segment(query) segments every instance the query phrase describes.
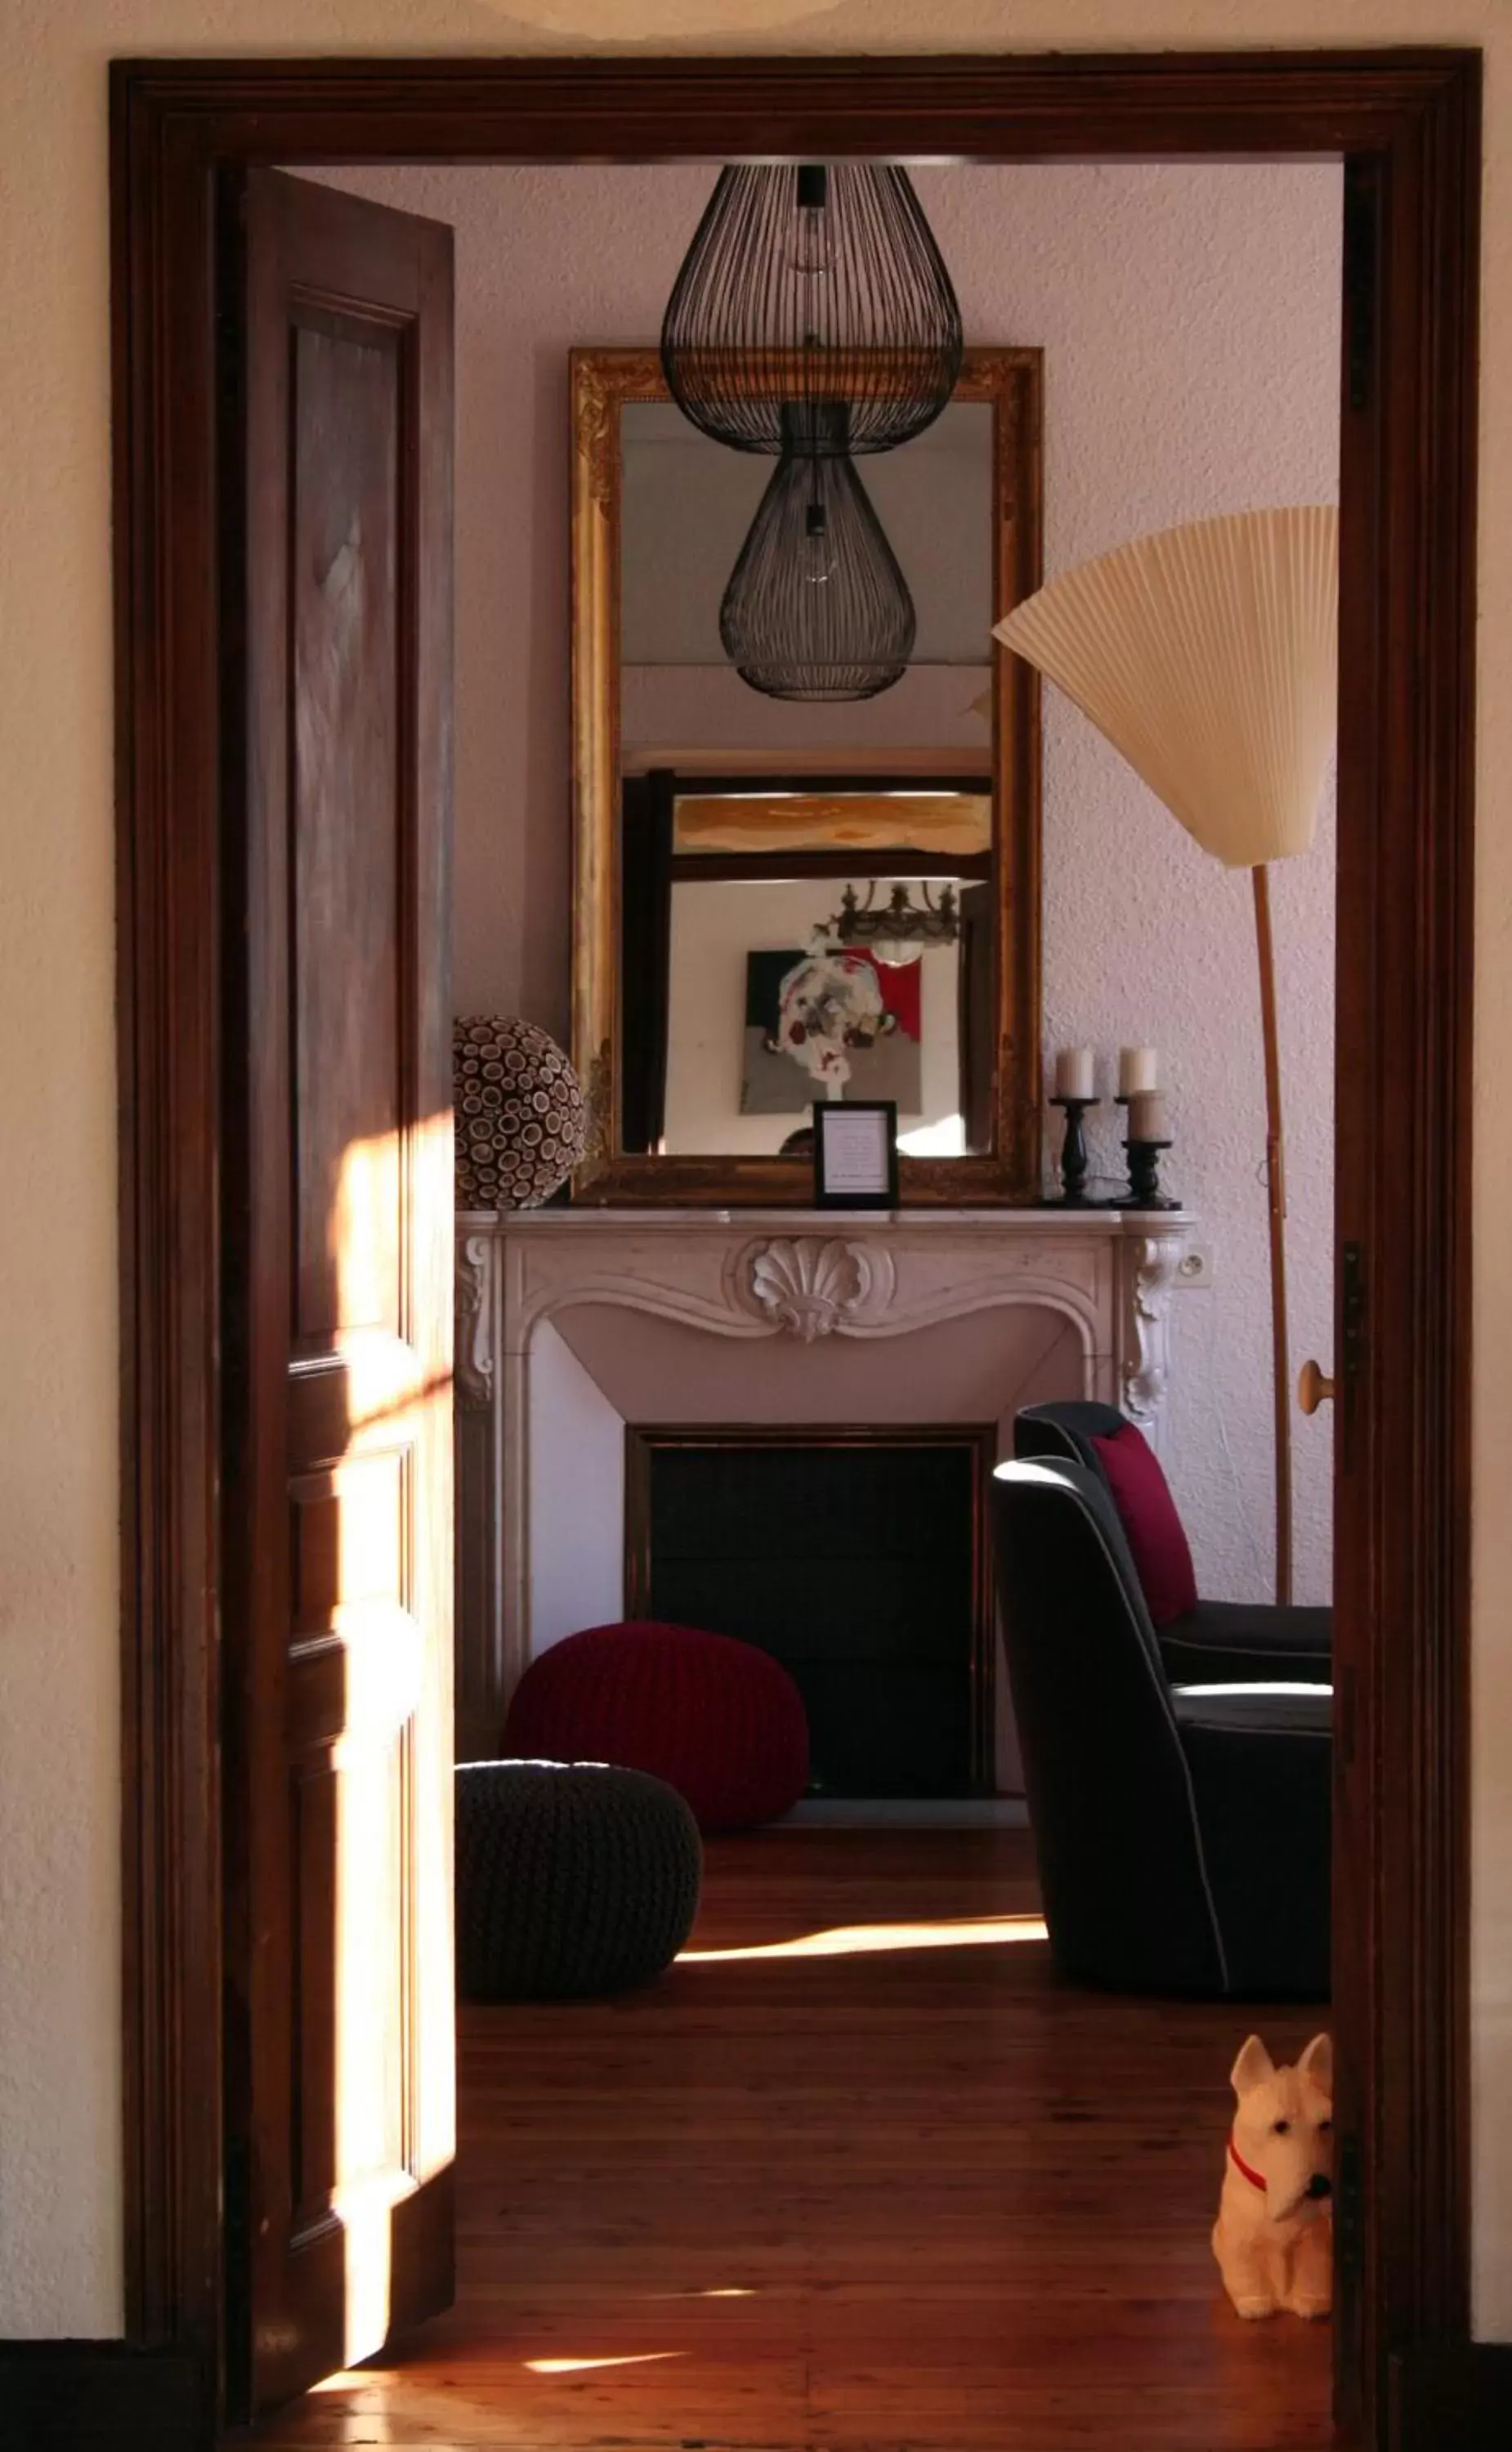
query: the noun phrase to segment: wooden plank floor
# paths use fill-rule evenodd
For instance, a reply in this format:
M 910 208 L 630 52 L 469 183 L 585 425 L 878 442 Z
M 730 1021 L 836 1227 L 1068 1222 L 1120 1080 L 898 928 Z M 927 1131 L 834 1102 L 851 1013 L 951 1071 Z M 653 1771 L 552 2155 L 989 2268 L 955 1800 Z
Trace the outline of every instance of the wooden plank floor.
M 1057 1985 L 1038 1938 L 916 1945 L 959 1921 L 1037 1913 L 1028 1839 L 1015 1831 L 777 1831 L 712 1843 L 695 1952 L 748 1949 L 847 1927 L 913 1927 L 840 1954 L 690 1958 L 651 1989 L 610 2003 L 461 2013 L 459 2305 L 395 2359 L 331 2383 L 256 2439 L 280 2452 L 363 2445 L 562 2452 L 1310 2452 L 1328 2443 L 1330 2331 L 1286 2319 L 1243 2326 L 1222 2301 L 1208 2245 L 1228 2113 L 1227 2066 L 1251 2023 L 1290 2056 L 1317 2017 L 1089 1995 Z

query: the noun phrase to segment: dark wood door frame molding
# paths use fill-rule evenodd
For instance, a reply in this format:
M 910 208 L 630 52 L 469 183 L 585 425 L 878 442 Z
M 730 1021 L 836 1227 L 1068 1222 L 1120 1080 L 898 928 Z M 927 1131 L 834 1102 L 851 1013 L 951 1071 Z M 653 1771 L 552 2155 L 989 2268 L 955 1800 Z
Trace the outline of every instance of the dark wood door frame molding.
M 1365 1295 L 1351 1395 L 1340 1424 L 1340 1820 L 1360 1843 L 1340 1871 L 1341 2124 L 1358 2142 L 1363 2284 L 1340 2330 L 1345 2416 L 1374 2441 L 1388 2357 L 1468 2344 L 1467 1643 L 1468 1642 L 1469 1060 L 1480 55 L 1440 50 L 1031 58 L 127 62 L 112 76 L 124 1541 L 127 2264 L 129 2337 L 194 2351 L 212 2372 L 222 2348 L 218 1478 L 221 1054 L 216 173 L 222 165 L 376 159 L 560 162 L 855 152 L 1013 159 L 1344 155 L 1347 165 L 1340 800 L 1339 1237 L 1356 1247 Z

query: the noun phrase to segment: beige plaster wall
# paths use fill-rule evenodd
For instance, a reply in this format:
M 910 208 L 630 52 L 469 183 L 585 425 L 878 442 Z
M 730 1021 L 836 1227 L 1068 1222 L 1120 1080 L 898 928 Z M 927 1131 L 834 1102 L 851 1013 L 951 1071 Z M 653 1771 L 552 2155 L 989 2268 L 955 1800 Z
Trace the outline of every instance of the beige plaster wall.
M 1488 54 L 1482 621 L 1487 638 L 1504 637 L 1512 605 L 1512 15 L 1500 0 L 10 0 L 0 21 L 0 222 L 5 313 L 0 328 L 0 1130 L 10 1164 L 0 1236 L 4 1313 L 0 1431 L 7 1495 L 0 1565 L 0 2333 L 108 2334 L 121 2324 L 118 1995 L 115 1320 L 108 411 L 106 63 L 114 52 L 504 52 L 616 48 L 842 51 L 1477 42 Z M 1502 1596 L 1512 1577 L 1512 1510 L 1483 1505 L 1476 1522 L 1474 2014 L 1477 2324 L 1483 2335 L 1512 2337 L 1512 1627 Z M 1512 1187 L 1512 1144 L 1499 1097 L 1512 1049 L 1512 698 L 1486 685 L 1482 715 L 1476 1439 L 1478 1489 L 1499 1494 L 1512 1472 L 1512 1300 L 1499 1255 Z

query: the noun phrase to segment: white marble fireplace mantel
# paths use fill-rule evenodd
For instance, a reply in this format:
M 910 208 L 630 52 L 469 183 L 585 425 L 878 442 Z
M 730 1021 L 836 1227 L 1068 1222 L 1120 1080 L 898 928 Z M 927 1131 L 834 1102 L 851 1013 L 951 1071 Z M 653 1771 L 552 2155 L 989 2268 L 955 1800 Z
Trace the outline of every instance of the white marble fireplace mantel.
M 547 1624 L 539 1599 L 550 1564 L 540 1556 L 545 1473 L 561 1471 L 561 1432 L 553 1439 L 547 1410 L 560 1384 L 560 1341 L 541 1333 L 581 1307 L 608 1307 L 712 1337 L 764 1345 L 794 1354 L 792 1421 L 831 1418 L 850 1352 L 899 1338 L 919 1421 L 930 1419 L 930 1331 L 967 1317 L 1031 1305 L 1059 1315 L 1073 1337 L 1081 1394 L 1118 1405 L 1159 1445 L 1170 1365 L 1168 1306 L 1194 1224 L 1188 1213 L 1041 1209 L 869 1212 L 565 1209 L 458 1216 L 456 1378 L 459 1401 L 459 1743 L 494 1747 L 504 1702 L 534 1650 L 565 1629 Z M 622 1547 L 622 1496 L 595 1497 L 585 1475 L 578 1534 Z M 814 1410 L 815 1370 L 795 1357 L 820 1348 L 829 1414 Z M 638 1410 L 621 1392 L 599 1447 Z M 1014 1387 L 1002 1387 L 1000 1411 L 1012 1406 Z

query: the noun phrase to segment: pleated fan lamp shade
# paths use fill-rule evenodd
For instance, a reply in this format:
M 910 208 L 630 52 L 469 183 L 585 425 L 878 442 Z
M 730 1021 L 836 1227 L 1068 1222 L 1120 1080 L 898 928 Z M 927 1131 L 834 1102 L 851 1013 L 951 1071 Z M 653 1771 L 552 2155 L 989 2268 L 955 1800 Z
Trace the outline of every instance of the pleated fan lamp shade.
M 1291 1597 L 1290 1398 L 1285 1258 L 1286 1189 L 1275 975 L 1267 876 L 1268 863 L 1309 849 L 1337 726 L 1338 524 L 1334 507 L 1313 504 L 1218 517 L 1144 537 L 1057 577 L 995 625 L 994 636 L 1056 683 L 1108 739 L 1198 843 L 1226 866 L 1252 869 L 1266 1082 L 1273 1365 L 1277 1600 Z
M 723 168 L 671 291 L 663 321 L 660 360 L 673 399 L 693 425 L 727 447 L 776 456 L 797 442 L 819 455 L 863 455 L 894 449 L 929 425 L 952 398 L 963 358 L 963 329 L 953 287 L 906 171 L 887 164 L 739 164 Z M 837 404 L 849 410 L 848 434 L 839 440 L 831 414 Z
M 1327 505 L 1220 516 L 1135 541 L 1053 579 L 995 626 L 994 636 L 1049 677 L 1077 704 L 1201 845 L 1227 866 L 1253 867 L 1309 849 L 1337 726 L 1337 510 Z

